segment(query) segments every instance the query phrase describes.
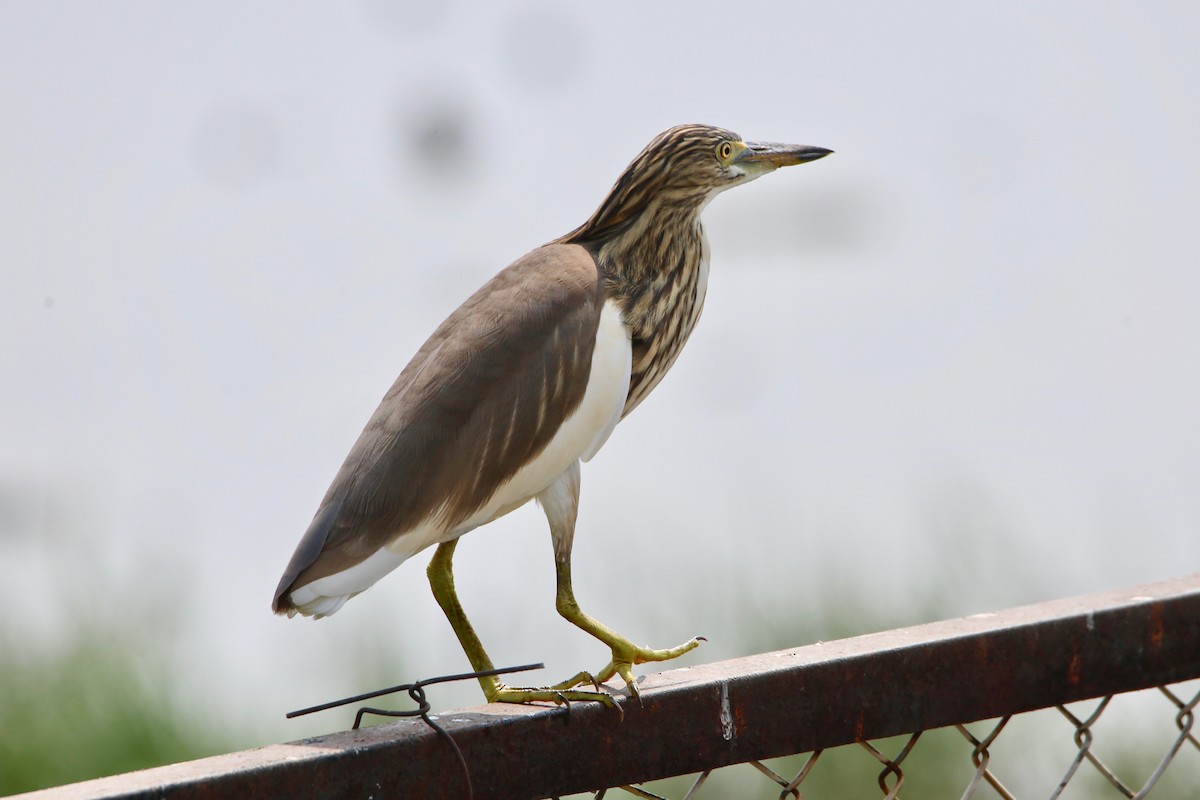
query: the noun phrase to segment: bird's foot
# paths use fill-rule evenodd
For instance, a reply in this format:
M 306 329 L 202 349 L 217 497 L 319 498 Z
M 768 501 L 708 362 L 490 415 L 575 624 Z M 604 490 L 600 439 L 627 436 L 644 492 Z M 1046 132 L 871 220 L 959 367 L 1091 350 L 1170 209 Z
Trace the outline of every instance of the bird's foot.
M 612 660 L 594 676 L 584 672 L 578 677 L 585 676 L 597 685 L 604 683 L 615 676 L 619 676 L 625 683 L 631 695 L 641 701 L 640 692 L 632 668 L 639 664 L 672 660 L 698 647 L 702 641 L 706 641 L 705 637 L 696 637 L 676 647 L 665 649 L 653 649 L 638 646 L 622 638 L 616 638 L 610 642 L 606 641 L 612 649 Z
M 546 687 L 510 687 L 498 681 L 484 690 L 488 702 L 497 702 L 521 704 L 540 702 L 550 702 L 560 705 L 568 705 L 572 702 L 597 702 L 608 707 L 616 707 L 616 702 L 612 696 L 601 689 L 600 684 L 591 673 L 582 672 L 566 681 Z M 583 690 L 574 688 L 591 683 L 595 690 Z

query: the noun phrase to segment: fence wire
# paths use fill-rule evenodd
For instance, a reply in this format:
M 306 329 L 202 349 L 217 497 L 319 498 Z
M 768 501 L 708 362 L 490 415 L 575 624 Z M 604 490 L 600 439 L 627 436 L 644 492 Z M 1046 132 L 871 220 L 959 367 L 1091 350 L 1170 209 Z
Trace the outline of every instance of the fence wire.
M 1037 739 L 1070 737 L 1071 747 L 1060 761 L 1057 783 L 1039 793 L 1015 791 L 1000 777 L 1010 771 L 1028 781 L 1030 751 L 1043 743 L 1023 735 L 1006 759 L 992 758 L 1002 734 L 1012 730 L 1013 715 L 972 724 L 978 734 L 961 724 L 932 732 L 957 732 L 958 747 L 947 747 L 946 739 L 919 769 L 934 773 L 925 783 L 938 783 L 937 797 L 1018 800 L 1029 797 L 1129 798 L 1135 800 L 1150 797 L 1156 787 L 1164 790 L 1153 797 L 1200 798 L 1200 744 L 1195 713 L 1200 700 L 1200 680 L 1124 694 L 1018 715 L 1025 718 L 1056 712 L 1057 731 L 1043 723 Z M 864 751 L 881 767 L 874 777 L 876 796 L 889 800 L 899 800 L 906 781 L 905 765 L 929 731 L 917 731 L 906 737 L 893 737 L 882 742 L 860 741 L 852 745 L 804 754 L 798 758 L 773 760 L 791 762 L 794 770 L 782 774 L 763 761 L 751 761 L 655 783 L 614 787 L 571 798 L 610 798 L 632 796 L 649 800 L 716 800 L 733 796 L 741 798 L 772 798 L 865 797 L 861 781 L 854 787 L 829 785 L 847 781 L 844 770 L 823 776 L 821 766 L 839 753 L 854 749 Z M 1143 724 L 1152 716 L 1161 727 L 1168 702 L 1174 727 L 1167 741 L 1153 745 L 1140 735 L 1139 726 L 1125 719 L 1102 735 L 1096 729 L 1103 715 L 1115 704 L 1135 699 L 1160 699 L 1157 709 L 1140 708 Z M 965 780 L 947 783 L 948 759 L 971 765 Z M 661 794 L 663 783 L 674 783 L 675 794 Z M 1128 761 L 1142 762 L 1144 777 L 1133 777 L 1137 767 Z M 1166 787 L 1162 780 L 1171 768 L 1173 781 Z M 925 786 L 913 797 L 932 797 Z M 1147 774 L 1144 764 L 1148 759 L 1153 765 Z
M 650 674 L 640 679 L 640 701 L 622 695 L 623 714 L 593 703 L 563 707 L 490 705 L 432 715 L 422 687 L 458 676 L 406 683 L 419 717 L 91 781 L 37 794 L 39 800 L 107 800 L 329 797 L 390 797 L 465 800 L 473 784 L 476 797 L 500 800 L 658 798 L 665 800 L 858 800 L 862 798 L 1013 800 L 1200 799 L 1200 734 L 1195 719 L 1200 698 L 1200 574 Z

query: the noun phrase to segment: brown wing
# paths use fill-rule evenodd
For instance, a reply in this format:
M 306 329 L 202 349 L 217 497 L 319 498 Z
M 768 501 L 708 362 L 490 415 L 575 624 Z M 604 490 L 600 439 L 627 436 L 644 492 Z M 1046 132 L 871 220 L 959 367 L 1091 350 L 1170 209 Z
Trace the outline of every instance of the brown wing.
M 579 245 L 550 244 L 523 257 L 495 276 L 452 314 L 423 345 L 389 390 L 340 469 L 279 583 L 272 608 L 279 613 L 291 608 L 288 596 L 293 589 L 352 566 L 435 514 L 448 531 L 483 506 L 499 486 L 547 445 L 563 421 L 582 402 L 603 301 L 594 259 Z

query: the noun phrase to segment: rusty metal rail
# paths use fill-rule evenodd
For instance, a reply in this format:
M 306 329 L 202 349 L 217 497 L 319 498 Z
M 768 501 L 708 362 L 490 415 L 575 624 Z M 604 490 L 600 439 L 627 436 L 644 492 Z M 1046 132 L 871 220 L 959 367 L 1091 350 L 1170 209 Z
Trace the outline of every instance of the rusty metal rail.
M 624 716 L 594 704 L 569 709 L 492 705 L 444 713 L 437 718 L 463 751 L 478 797 L 535 799 L 707 770 L 721 766 L 1024 712 L 1076 701 L 1200 678 L 1200 575 L 649 675 L 641 683 L 643 704 L 623 698 Z M 421 722 L 408 720 L 76 784 L 24 796 L 49 800 L 108 798 L 216 798 L 348 797 L 463 798 L 466 792 L 461 766 L 449 744 Z

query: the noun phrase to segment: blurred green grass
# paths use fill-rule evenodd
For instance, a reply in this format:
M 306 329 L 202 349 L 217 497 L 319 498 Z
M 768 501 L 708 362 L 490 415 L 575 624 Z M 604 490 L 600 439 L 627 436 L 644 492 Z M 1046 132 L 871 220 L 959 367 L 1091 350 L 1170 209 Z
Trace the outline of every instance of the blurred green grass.
M 59 597 L 70 609 L 68 627 L 50 641 L 20 631 L 16 619 L 0 617 L 0 796 L 243 749 L 260 741 L 263 732 L 213 718 L 201 699 L 192 696 L 178 668 L 187 628 L 170 615 L 180 613 L 168 603 L 169 585 L 143 585 L 136 596 L 109 586 L 112 602 L 98 609 L 77 598 Z M 777 583 L 772 596 L 721 597 L 726 612 L 739 621 L 734 648 L 741 653 L 765 652 L 939 618 L 956 605 L 947 594 L 957 589 L 946 583 L 909 591 L 901 598 L 861 592 L 848 574 L 829 569 L 810 580 L 802 597 L 799 584 Z M 1019 796 L 1048 796 L 1075 755 L 1071 727 L 1052 709 L 1015 718 L 993 749 L 993 767 Z M 1151 773 L 1177 733 L 1172 722 L 1174 710 L 1163 698 L 1150 696 L 1145 704 L 1148 714 L 1107 711 L 1097 729 L 1099 753 L 1121 773 L 1137 780 Z M 905 764 L 904 796 L 932 800 L 959 797 L 972 775 L 969 744 L 953 729 L 925 732 Z M 880 766 L 863 748 L 852 745 L 823 752 L 803 787 L 807 800 L 877 797 Z M 350 639 L 344 661 L 354 684 L 370 688 L 392 684 L 406 659 L 394 639 Z M 747 765 L 715 771 L 694 799 L 777 797 L 779 788 Z M 1151 796 L 1155 800 L 1194 800 L 1200 781 L 1200 750 L 1187 744 Z M 1062 796 L 1064 800 L 1120 796 L 1085 764 Z M 961 554 L 971 531 L 954 530 L 958 557 L 942 556 L 945 568 L 968 583 L 975 560 Z M 693 778 L 677 778 L 649 783 L 648 788 L 673 799 L 684 796 Z M 805 755 L 770 760 L 768 765 L 789 778 L 803 766 Z M 988 567 L 1019 575 L 1019 553 L 1010 552 Z M 887 755 L 894 755 L 904 746 L 907 736 L 873 743 Z M 983 785 L 974 796 L 980 800 L 999 796 Z M 690 608 L 689 615 L 706 614 L 704 609 Z
M 92 623 L 53 646 L 28 647 L 9 632 L 0 635 L 0 796 L 244 748 L 246 732 L 224 730 L 187 703 L 168 661 L 174 627 L 162 622 L 116 629 Z M 1048 797 L 1075 755 L 1071 727 L 1054 709 L 1015 717 L 992 749 L 994 770 L 1019 797 Z M 1150 714 L 1115 707 L 1133 698 L 1117 698 L 1096 727 L 1098 753 L 1133 783 L 1151 773 L 1177 733 L 1172 723 L 1173 709 L 1152 691 L 1140 695 Z M 903 796 L 933 800 L 958 798 L 971 778 L 970 744 L 953 728 L 925 732 L 903 764 L 905 779 Z M 803 797 L 810 800 L 879 797 L 877 781 L 882 766 L 858 745 L 824 751 L 803 785 Z M 746 764 L 714 771 L 694 799 L 775 797 L 780 788 Z M 1155 800 L 1194 799 L 1200 780 L 1200 751 L 1186 745 L 1151 796 Z M 1062 797 L 1066 800 L 1121 796 L 1085 763 Z M 648 783 L 645 788 L 670 798 L 683 797 L 694 778 L 683 777 Z M 773 636 L 763 627 L 752 638 L 756 649 L 775 649 L 805 633 L 775 631 Z M 807 754 L 768 760 L 767 765 L 789 779 L 803 766 Z M 895 756 L 908 741 L 902 736 L 872 743 L 887 756 Z M 1000 796 L 983 783 L 972 797 L 983 800 Z M 969 725 L 977 737 L 985 736 L 991 725 Z M 862 619 L 833 626 L 864 629 Z M 1200 681 L 1191 682 L 1189 691 L 1200 689 Z M 1086 702 L 1076 713 L 1087 716 Z
M 12 631 L 0 631 L 0 776 L 1 796 L 210 755 L 235 748 L 234 740 L 180 701 L 168 662 L 150 636 L 142 640 L 114 627 L 81 627 L 57 644 L 35 644 L 18 638 Z

